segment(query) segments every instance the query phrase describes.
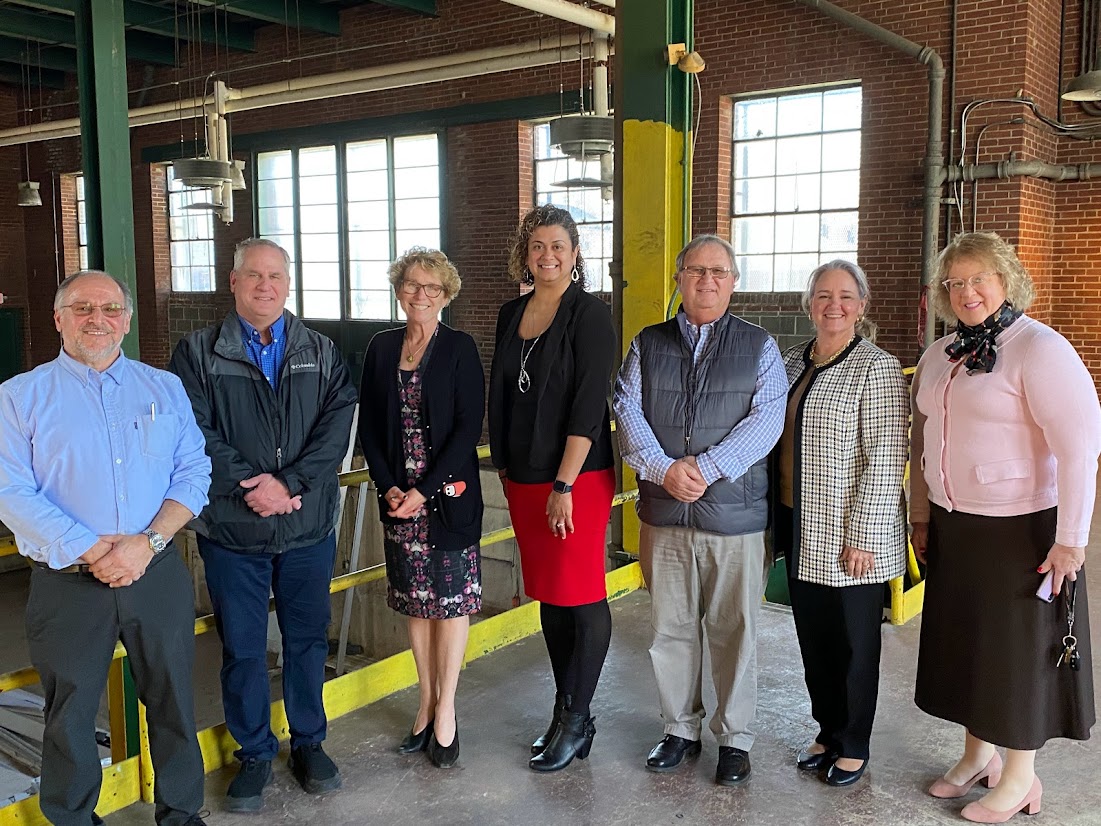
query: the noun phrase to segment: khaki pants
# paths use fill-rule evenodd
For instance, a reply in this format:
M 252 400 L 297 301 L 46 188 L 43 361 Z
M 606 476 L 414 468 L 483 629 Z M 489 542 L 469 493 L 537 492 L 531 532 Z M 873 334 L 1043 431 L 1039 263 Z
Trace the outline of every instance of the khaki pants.
M 705 712 L 702 700 L 703 639 L 706 634 L 718 704 L 709 726 L 720 745 L 750 750 L 755 734 L 751 728 L 756 711 L 756 621 L 766 579 L 766 558 L 763 533 L 729 536 L 683 527 L 658 527 L 641 525 L 640 552 L 652 599 L 652 622 L 654 637 L 650 652 L 658 688 L 665 733 L 699 741 Z

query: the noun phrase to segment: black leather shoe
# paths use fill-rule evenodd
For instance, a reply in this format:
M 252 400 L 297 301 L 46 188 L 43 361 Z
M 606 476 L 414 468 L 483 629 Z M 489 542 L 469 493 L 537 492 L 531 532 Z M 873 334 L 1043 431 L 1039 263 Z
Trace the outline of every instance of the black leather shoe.
M 828 767 L 838 756 L 837 752 L 832 749 L 828 748 L 824 751 L 819 753 L 812 753 L 806 750 L 800 751 L 797 758 L 797 768 L 802 771 L 815 772 Z
M 575 757 L 582 760 L 586 759 L 590 752 L 595 732 L 595 718 L 563 710 L 560 715 L 559 724 L 555 733 L 541 753 L 532 757 L 529 762 L 529 768 L 538 772 L 551 772 L 561 770 L 570 764 Z
M 411 754 L 420 752 L 426 750 L 433 728 L 434 720 L 430 720 L 426 726 L 418 733 L 410 732 L 397 747 L 397 752 L 403 754 Z
M 552 719 L 546 732 L 532 743 L 531 748 L 531 754 L 536 755 L 542 752 L 546 747 L 547 743 L 551 740 L 558 728 L 559 722 L 559 718 L 563 710 L 568 710 L 570 705 L 571 696 L 567 694 L 556 693 L 555 701 L 552 714 Z
M 342 785 L 342 778 L 338 768 L 325 752 L 320 742 L 293 748 L 287 766 L 304 791 L 310 794 L 322 794 L 339 789 Z
M 453 767 L 459 758 L 459 738 L 456 720 L 456 729 L 452 742 L 447 746 L 440 745 L 436 738 L 433 729 L 427 748 L 427 754 L 431 762 L 439 768 L 446 769 Z
M 717 784 L 727 786 L 740 784 L 749 778 L 751 771 L 749 756 L 746 751 L 733 747 L 720 746 L 715 779 Z
M 857 782 L 863 775 L 868 764 L 868 760 L 866 758 L 858 770 L 850 771 L 843 770 L 837 767 L 835 763 L 830 766 L 825 776 L 825 781 L 829 786 L 840 787 L 851 785 Z
M 674 735 L 666 735 L 650 752 L 646 761 L 646 768 L 655 772 L 666 772 L 674 770 L 683 762 L 686 757 L 696 758 L 701 753 L 702 745 L 699 740 L 690 740 Z

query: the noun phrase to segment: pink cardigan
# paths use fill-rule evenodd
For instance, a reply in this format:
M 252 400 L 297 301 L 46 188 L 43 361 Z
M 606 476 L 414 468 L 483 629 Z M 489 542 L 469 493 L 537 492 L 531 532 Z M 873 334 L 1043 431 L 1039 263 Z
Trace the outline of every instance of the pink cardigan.
M 923 354 L 913 380 L 910 523 L 928 522 L 930 501 L 946 509 L 991 516 L 1012 516 L 1036 512 L 1058 505 L 1056 542 L 1072 547 L 1086 546 L 1094 504 L 1098 456 L 1101 451 L 1101 406 L 1091 376 L 1069 342 L 1051 328 L 1025 315 L 998 336 L 997 362 L 992 372 L 968 375 L 961 365 L 949 363 L 944 351 L 952 336 L 940 339 Z

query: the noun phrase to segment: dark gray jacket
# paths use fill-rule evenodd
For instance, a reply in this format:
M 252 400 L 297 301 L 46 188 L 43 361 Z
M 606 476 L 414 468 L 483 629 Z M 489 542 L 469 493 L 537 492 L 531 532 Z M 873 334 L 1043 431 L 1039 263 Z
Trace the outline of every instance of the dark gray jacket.
M 168 368 L 180 377 L 193 405 L 196 419 L 207 440 L 207 450 L 213 464 L 209 503 L 191 525 L 200 534 L 232 551 L 277 553 L 318 543 L 333 530 L 339 505 L 337 471 L 349 445 L 356 393 L 342 355 L 330 339 L 306 326 L 289 312 L 284 312 L 286 347 L 276 392 L 251 360 L 243 343 L 239 317 L 232 311 L 223 322 L 192 333 L 178 343 Z M 241 480 L 269 472 L 285 483 L 291 495 L 302 496 L 302 508 L 287 515 L 260 517 L 245 503 Z
M 717 323 L 715 331 L 697 365 L 693 366 L 693 354 L 681 331 L 676 318 L 644 329 L 638 338 L 643 381 L 642 406 L 647 421 L 666 455 L 674 459 L 700 454 L 723 439 L 750 411 L 756 386 L 760 354 L 769 333 L 728 313 Z M 661 485 L 640 479 L 639 517 L 648 524 L 658 526 L 687 526 L 725 535 L 741 535 L 765 530 L 768 520 L 766 455 L 736 480 L 720 478 L 696 502 L 687 503 L 674 499 Z

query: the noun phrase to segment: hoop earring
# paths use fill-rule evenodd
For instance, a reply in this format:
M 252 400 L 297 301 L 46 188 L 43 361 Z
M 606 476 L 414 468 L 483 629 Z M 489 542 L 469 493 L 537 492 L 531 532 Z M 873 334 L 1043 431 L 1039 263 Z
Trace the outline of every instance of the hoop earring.
M 525 266 L 522 277 L 521 282 L 527 285 L 530 285 L 534 283 L 534 277 L 529 267 Z
M 575 283 L 579 281 L 580 277 L 580 273 L 579 272 L 576 263 L 571 270 L 571 281 Z

